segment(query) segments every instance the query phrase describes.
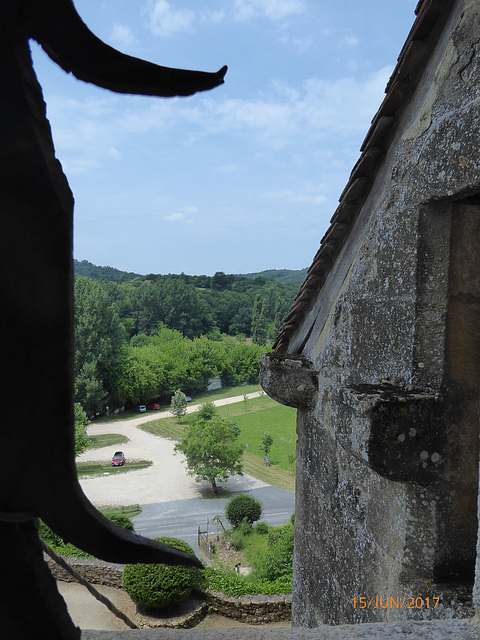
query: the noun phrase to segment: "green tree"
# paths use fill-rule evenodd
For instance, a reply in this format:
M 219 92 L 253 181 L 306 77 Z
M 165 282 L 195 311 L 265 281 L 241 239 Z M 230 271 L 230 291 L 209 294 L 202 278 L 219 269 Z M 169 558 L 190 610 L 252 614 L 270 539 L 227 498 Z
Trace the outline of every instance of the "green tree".
M 76 397 L 80 400 L 88 416 L 93 417 L 97 414 L 103 413 L 107 398 L 107 393 L 104 388 L 104 384 L 100 376 L 98 367 L 96 361 L 85 362 L 75 379 L 77 391 Z
M 186 414 L 187 406 L 188 405 L 186 396 L 181 390 L 177 389 L 177 390 L 172 397 L 171 402 L 170 409 L 171 413 L 177 417 L 179 422 L 182 416 Z
M 80 402 L 89 416 L 103 412 L 106 400 L 110 391 L 109 386 L 109 375 L 116 358 L 117 351 L 126 337 L 124 327 L 120 320 L 117 303 L 112 301 L 110 293 L 111 283 L 106 284 L 100 281 L 95 281 L 83 276 L 76 276 L 75 281 L 75 369 L 77 392 L 76 400 Z
M 209 420 L 213 419 L 217 413 L 217 410 L 213 401 L 208 401 L 201 405 L 195 417 L 198 419 Z
M 261 440 L 262 444 L 260 445 L 260 449 L 264 452 L 265 456 L 268 456 L 270 452 L 271 448 L 273 444 L 273 437 L 270 433 L 266 432 L 265 432 Z
M 90 441 L 86 433 L 86 427 L 90 422 L 87 417 L 87 416 L 80 403 L 74 403 L 74 418 L 75 440 L 75 457 L 87 449 Z
M 252 315 L 252 338 L 255 343 L 261 345 L 265 345 L 267 338 L 267 329 L 266 306 L 265 298 L 259 293 L 258 293 L 255 298 Z
M 241 459 L 243 454 L 243 446 L 237 442 L 238 434 L 238 428 L 230 420 L 215 417 L 211 420 L 200 419 L 188 426 L 182 439 L 175 447 L 175 451 L 183 453 L 185 457 L 189 475 L 195 476 L 196 482 L 207 481 L 211 483 L 213 493 L 217 492 L 217 479 L 225 481 L 233 474 L 243 474 Z

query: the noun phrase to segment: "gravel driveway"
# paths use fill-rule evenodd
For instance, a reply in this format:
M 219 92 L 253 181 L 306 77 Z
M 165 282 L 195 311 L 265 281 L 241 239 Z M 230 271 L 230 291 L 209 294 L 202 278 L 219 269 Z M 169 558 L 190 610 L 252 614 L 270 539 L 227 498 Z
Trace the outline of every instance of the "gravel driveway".
M 130 441 L 126 444 L 89 450 L 77 457 L 77 461 L 110 461 L 116 448 L 124 450 L 127 466 L 129 459 L 143 459 L 150 460 L 154 463 L 148 468 L 141 470 L 80 480 L 83 491 L 95 506 L 119 506 L 135 504 L 148 504 L 199 497 L 199 488 L 208 483 L 197 484 L 193 477 L 187 475 L 182 454 L 174 454 L 174 442 L 148 433 L 137 427 L 143 423 L 172 415 L 168 411 L 149 413 L 130 420 L 93 424 L 87 428 L 88 435 L 110 434 L 115 433 L 125 435 Z M 269 486 L 267 484 L 249 476 L 236 476 L 231 477 L 223 486 L 234 491 L 241 491 L 245 485 L 250 489 Z M 234 397 L 215 401 L 216 407 L 243 401 L 245 396 Z M 187 408 L 188 413 L 197 411 L 200 405 L 194 405 Z M 248 398 L 258 397 L 262 392 L 248 394 Z

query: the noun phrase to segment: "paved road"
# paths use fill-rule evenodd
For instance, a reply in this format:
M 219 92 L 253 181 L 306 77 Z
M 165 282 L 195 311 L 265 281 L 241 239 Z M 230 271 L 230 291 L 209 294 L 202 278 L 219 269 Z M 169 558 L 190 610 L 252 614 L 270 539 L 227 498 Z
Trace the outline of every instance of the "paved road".
M 219 498 L 209 499 L 194 498 L 186 500 L 176 500 L 155 504 L 142 504 L 142 513 L 133 519 L 136 532 L 147 537 L 172 536 L 185 540 L 194 550 L 198 554 L 200 550 L 197 545 L 198 525 L 205 531 L 207 521 L 210 533 L 216 533 L 216 525 L 210 522 L 214 516 L 223 514 L 227 498 Z M 294 493 L 269 486 L 249 490 L 246 486 L 242 491 L 250 493 L 261 502 L 263 510 L 261 519 L 272 525 L 279 525 L 287 522 L 294 511 Z M 223 518 L 224 525 L 228 526 L 228 522 Z

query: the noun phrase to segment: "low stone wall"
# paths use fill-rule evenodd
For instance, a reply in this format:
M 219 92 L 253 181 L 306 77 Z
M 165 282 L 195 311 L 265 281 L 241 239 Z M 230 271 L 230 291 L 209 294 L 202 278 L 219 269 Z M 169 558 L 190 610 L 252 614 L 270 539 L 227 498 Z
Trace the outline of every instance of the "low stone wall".
M 203 610 L 212 612 L 250 624 L 261 624 L 291 619 L 291 610 L 292 598 L 291 594 L 266 596 L 261 594 L 238 597 L 228 596 L 220 592 L 208 591 L 199 593 L 195 596 L 204 600 L 207 606 Z M 122 574 L 124 565 L 104 562 L 99 560 L 65 558 L 69 565 L 92 584 L 99 584 L 118 588 L 122 588 Z M 46 555 L 46 560 L 55 579 L 67 582 L 75 582 L 75 578 Z M 143 626 L 157 626 L 148 624 L 142 616 L 144 622 Z M 165 623 L 160 626 L 169 626 Z
M 204 596 L 208 604 L 214 612 L 227 617 L 233 618 L 239 621 L 251 624 L 261 624 L 291 619 L 291 612 L 292 598 L 291 594 L 276 595 L 268 596 L 260 594 L 240 597 L 228 596 L 220 592 L 206 591 Z
M 80 559 L 67 557 L 66 562 L 91 584 L 98 584 L 120 588 L 122 587 L 122 576 L 124 565 L 106 562 L 99 560 Z M 76 582 L 75 578 L 45 554 L 45 559 L 55 579 L 67 582 Z

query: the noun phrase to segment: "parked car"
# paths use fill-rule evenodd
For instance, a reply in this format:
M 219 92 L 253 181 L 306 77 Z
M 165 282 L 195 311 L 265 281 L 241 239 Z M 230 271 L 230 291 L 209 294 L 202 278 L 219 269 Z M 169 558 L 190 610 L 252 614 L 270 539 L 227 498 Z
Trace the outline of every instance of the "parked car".
M 160 404 L 156 403 L 150 403 L 147 407 L 148 410 L 160 410 Z
M 125 459 L 124 454 L 122 451 L 116 451 L 112 458 L 112 462 L 111 463 L 113 467 L 120 466 L 121 466 L 125 463 Z
M 189 396 L 186 396 L 186 400 L 187 402 L 191 402 L 192 400 L 193 399 Z
M 136 411 L 142 413 L 147 411 L 145 410 L 147 410 L 145 405 L 139 405 L 136 407 Z

